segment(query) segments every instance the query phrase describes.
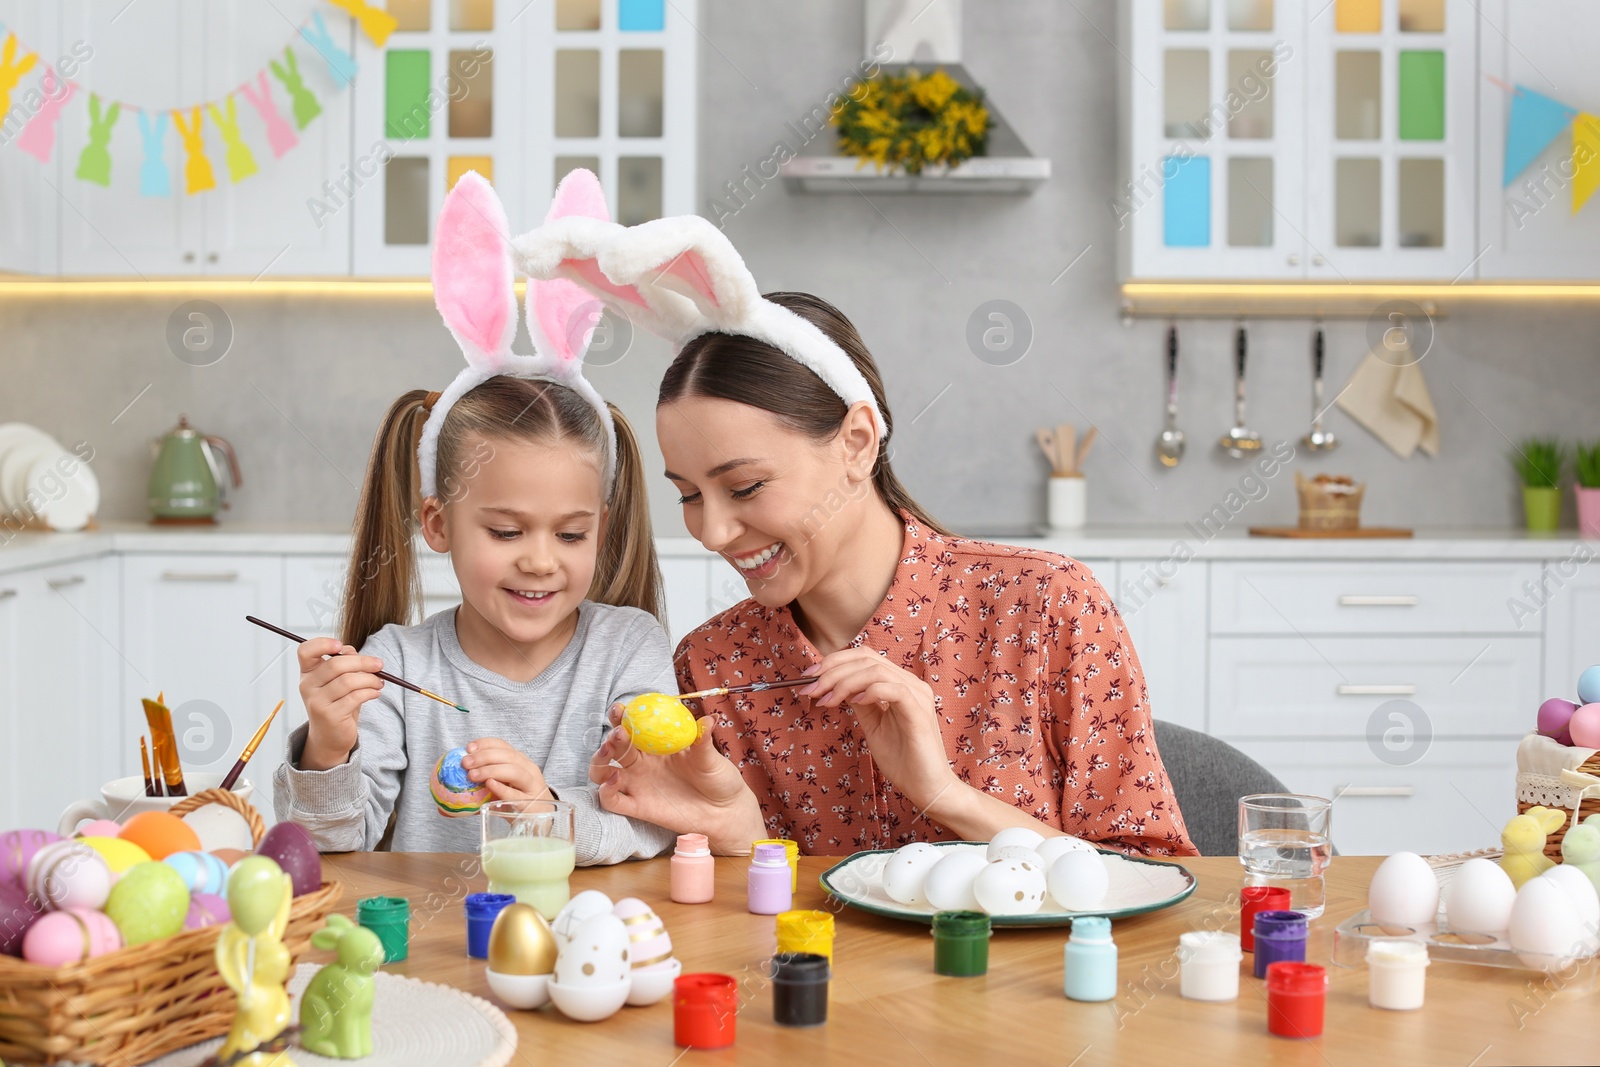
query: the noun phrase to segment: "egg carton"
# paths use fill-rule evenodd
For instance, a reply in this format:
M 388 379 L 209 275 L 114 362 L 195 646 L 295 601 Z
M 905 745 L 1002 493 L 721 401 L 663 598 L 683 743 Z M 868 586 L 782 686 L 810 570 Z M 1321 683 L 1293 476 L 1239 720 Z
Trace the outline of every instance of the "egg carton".
M 1559 984 L 1562 991 L 1593 992 L 1600 988 L 1600 955 L 1593 954 L 1562 959 L 1527 958 L 1513 950 L 1505 935 L 1458 933 L 1450 930 L 1447 923 L 1437 922 L 1412 925 L 1386 924 L 1375 921 L 1368 910 L 1362 910 L 1349 917 L 1335 929 L 1333 962 L 1338 966 L 1355 968 L 1365 965 L 1367 947 L 1373 940 L 1403 940 L 1425 944 L 1431 962 L 1449 962 L 1527 971 L 1544 971 Z

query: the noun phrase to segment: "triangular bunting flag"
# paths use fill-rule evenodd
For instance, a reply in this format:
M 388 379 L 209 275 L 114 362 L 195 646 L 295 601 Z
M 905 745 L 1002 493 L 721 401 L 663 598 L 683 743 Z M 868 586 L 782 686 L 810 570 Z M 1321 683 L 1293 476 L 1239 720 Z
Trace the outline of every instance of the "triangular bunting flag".
M 1576 214 L 1600 186 L 1600 116 L 1581 112 L 1573 122 L 1572 149 L 1573 183 L 1572 188 L 1572 213 Z
M 1503 186 L 1507 186 L 1540 155 L 1576 115 L 1576 111 L 1540 93 L 1519 85 L 1514 90 L 1504 152 Z

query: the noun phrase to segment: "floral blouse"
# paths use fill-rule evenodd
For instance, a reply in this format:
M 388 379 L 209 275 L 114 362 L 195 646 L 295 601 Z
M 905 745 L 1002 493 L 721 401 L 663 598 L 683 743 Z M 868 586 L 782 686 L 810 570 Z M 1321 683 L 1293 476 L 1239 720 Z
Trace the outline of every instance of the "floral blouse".
M 1052 552 L 937 535 L 903 513 L 907 535 L 889 593 L 852 644 L 878 651 L 931 686 L 947 751 L 959 779 L 1067 833 L 1122 851 L 1154 855 L 1196 855 L 1152 735 L 1147 689 L 1124 622 L 1107 592 L 1083 564 Z M 796 840 L 807 854 L 833 854 L 957 836 L 923 815 L 879 773 L 849 707 L 819 708 L 792 689 L 719 698 L 707 707 L 717 718 L 713 742 L 740 770 L 759 801 L 771 836 Z M 795 676 L 821 658 L 786 606 L 774 609 L 747 598 L 685 636 L 674 657 L 681 692 Z

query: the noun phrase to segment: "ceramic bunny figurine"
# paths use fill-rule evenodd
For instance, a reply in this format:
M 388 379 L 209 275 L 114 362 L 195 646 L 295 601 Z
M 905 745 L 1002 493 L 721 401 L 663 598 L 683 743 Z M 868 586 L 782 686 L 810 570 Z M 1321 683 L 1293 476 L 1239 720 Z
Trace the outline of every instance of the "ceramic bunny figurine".
M 380 938 L 368 928 L 357 926 L 341 914 L 330 915 L 327 926 L 312 935 L 312 944 L 317 948 L 337 950 L 338 960 L 318 970 L 305 992 L 300 1005 L 301 1045 L 312 1052 L 333 1058 L 354 1059 L 369 1056 L 373 1052 L 371 1020 L 375 996 L 374 974 L 383 963 L 384 953 Z
M 1570 828 L 1564 836 L 1560 847 L 1564 864 L 1577 869 L 1584 873 L 1600 892 L 1600 814 L 1592 814 L 1581 823 Z
M 1566 814 L 1560 810 L 1534 806 L 1507 822 L 1502 832 L 1503 855 L 1499 863 L 1518 890 L 1527 882 L 1555 865 L 1543 852 L 1548 835 L 1561 828 L 1566 823 Z
M 219 974 L 237 997 L 236 1015 L 224 1043 L 215 1053 L 219 1061 L 249 1053 L 231 1062 L 240 1067 L 294 1067 L 286 1053 L 255 1051 L 279 1038 L 290 1025 L 289 999 L 285 986 L 293 961 L 282 939 L 288 926 L 292 896 L 292 881 L 271 858 L 250 855 L 235 865 L 228 881 L 227 896 L 233 917 L 218 939 L 215 957 Z

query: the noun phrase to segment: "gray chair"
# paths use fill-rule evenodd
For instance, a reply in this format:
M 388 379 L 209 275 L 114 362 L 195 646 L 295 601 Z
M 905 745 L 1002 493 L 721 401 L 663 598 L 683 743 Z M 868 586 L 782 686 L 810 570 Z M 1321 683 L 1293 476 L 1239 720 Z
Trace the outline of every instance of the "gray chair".
M 1238 749 L 1205 733 L 1176 724 L 1157 720 L 1154 724 L 1156 742 L 1192 841 L 1203 856 L 1238 855 L 1238 801 L 1243 795 L 1290 792 L 1278 778 Z

